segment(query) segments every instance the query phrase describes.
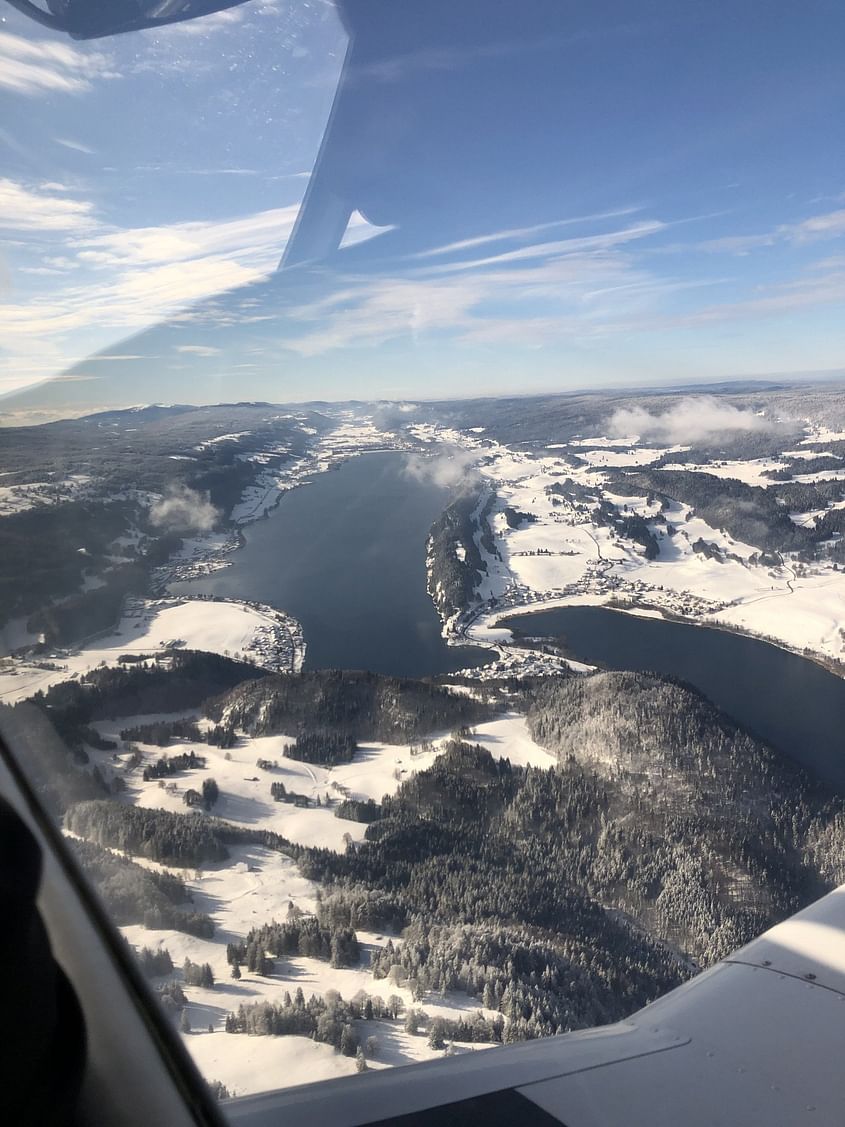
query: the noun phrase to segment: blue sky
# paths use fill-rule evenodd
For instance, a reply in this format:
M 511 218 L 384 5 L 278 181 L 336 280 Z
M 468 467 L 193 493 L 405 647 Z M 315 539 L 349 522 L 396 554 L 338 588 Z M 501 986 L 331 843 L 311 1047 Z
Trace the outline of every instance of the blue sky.
M 255 0 L 201 21 L 89 43 L 73 43 L 3 9 L 0 41 L 0 394 L 67 373 L 36 396 L 43 403 L 78 405 L 225 399 L 412 398 L 682 382 L 845 368 L 845 15 L 840 3 L 640 3 L 531 0 L 512 6 L 468 0 L 459 5 L 395 3 L 389 18 L 359 33 L 360 55 L 321 175 L 354 213 L 344 248 L 314 268 L 273 275 L 313 167 L 341 68 L 347 39 L 332 3 Z

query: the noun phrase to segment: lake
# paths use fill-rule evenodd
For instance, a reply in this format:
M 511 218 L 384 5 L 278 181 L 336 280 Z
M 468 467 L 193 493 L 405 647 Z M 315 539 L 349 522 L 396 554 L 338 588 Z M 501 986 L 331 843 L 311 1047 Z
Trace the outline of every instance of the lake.
M 448 647 L 441 637 L 441 623 L 426 589 L 426 542 L 430 526 L 452 499 L 450 490 L 407 473 L 408 457 L 400 452 L 373 452 L 351 459 L 286 494 L 269 517 L 244 528 L 245 546 L 232 556 L 232 566 L 198 580 L 170 585 L 174 593 L 203 593 L 266 603 L 288 612 L 301 622 L 307 647 L 306 668 L 354 668 L 417 677 L 449 672 L 489 660 L 490 652 L 478 647 Z
M 845 789 L 845 681 L 813 662 L 759 640 L 721 630 L 631 615 L 601 607 L 575 606 L 510 617 L 501 624 L 527 635 L 557 637 L 571 658 L 617 670 L 652 671 L 675 676 L 691 683 L 735 720 L 810 769 Z

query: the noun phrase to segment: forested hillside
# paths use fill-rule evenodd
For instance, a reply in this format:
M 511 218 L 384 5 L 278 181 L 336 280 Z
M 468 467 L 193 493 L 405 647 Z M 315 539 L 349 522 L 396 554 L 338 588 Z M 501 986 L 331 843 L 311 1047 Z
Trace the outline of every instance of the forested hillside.
M 94 670 L 77 681 L 65 681 L 52 686 L 44 693 L 38 692 L 31 700 L 32 705 L 46 712 L 54 726 L 69 748 L 76 749 L 91 735 L 89 726 L 92 721 L 104 718 L 187 710 L 200 706 L 205 700 L 256 676 L 259 672 L 254 665 L 206 652 L 179 650 L 129 668 L 107 667 Z
M 492 492 L 485 502 L 481 487 L 478 486 L 463 493 L 445 509 L 431 527 L 428 543 L 429 592 L 442 619 L 447 619 L 462 611 L 472 602 L 475 591 L 487 569 L 476 541 L 476 533 L 483 537 L 485 528 L 489 539 L 488 511 L 496 496 Z M 489 549 L 495 551 L 491 541 Z
M 572 927 L 595 931 L 595 902 L 627 912 L 647 932 L 706 962 L 718 959 L 824 891 L 841 876 L 845 844 L 843 803 L 779 754 L 740 729 L 693 690 L 662 678 L 626 673 L 549 680 L 531 690 L 527 721 L 536 740 L 558 753 L 557 769 L 518 769 L 480 749 L 457 743 L 428 770 L 415 775 L 381 803 L 381 817 L 367 829 L 367 844 L 346 856 L 312 854 L 302 863 L 324 879 L 340 879 L 398 895 L 409 916 L 445 924 L 517 923 L 559 935 Z
M 447 730 L 480 721 L 490 715 L 490 708 L 471 698 L 454 695 L 444 688 L 428 682 L 351 670 L 315 670 L 296 675 L 269 676 L 240 686 L 207 704 L 205 713 L 215 721 L 242 729 L 251 735 L 285 734 L 294 735 L 314 729 L 339 732 L 356 740 L 403 742 L 416 739 L 438 730 Z
M 355 740 L 412 741 L 429 732 L 461 728 L 465 736 L 446 741 L 438 757 L 367 809 L 365 839 L 341 853 L 298 844 L 265 827 L 235 825 L 204 816 L 147 809 L 107 797 L 108 787 L 81 755 L 58 760 L 66 828 L 92 844 L 81 858 L 117 914 L 200 934 L 212 924 L 183 905 L 180 886 L 161 885 L 104 851 L 110 849 L 181 867 L 225 862 L 233 845 L 254 844 L 282 853 L 325 890 L 317 918 L 324 929 L 405 930 L 402 945 L 388 942 L 372 961 L 375 975 L 400 974 L 420 999 L 429 991 L 461 990 L 508 1018 L 500 1035 L 511 1041 L 621 1018 L 685 979 L 698 963 L 712 963 L 845 878 L 845 803 L 771 748 L 755 739 L 688 686 L 653 674 L 603 673 L 544 678 L 508 694 L 508 704 L 526 710 L 528 730 L 559 760 L 554 767 L 519 767 L 473 743 L 470 726 L 489 717 L 490 706 L 430 683 L 352 672 L 324 671 L 244 681 L 209 703 L 205 710 L 228 732 L 299 735 L 303 754 L 320 762 L 355 756 Z M 37 712 L 76 732 L 93 719 L 158 698 L 160 671 L 154 667 L 120 674 L 101 670 L 90 683 L 52 689 Z M 203 665 L 197 655 L 179 655 L 173 672 L 199 698 Z M 238 680 L 246 670 L 217 658 L 207 671 L 210 681 Z
M 739 480 L 685 470 L 648 469 L 634 474 L 621 474 L 613 481 L 613 490 L 621 494 L 637 495 L 653 492 L 691 507 L 695 514 L 715 528 L 724 529 L 736 539 L 766 551 L 795 551 L 812 547 L 813 538 L 810 532 L 791 521 L 787 511 L 766 488 L 749 485 Z
M 824 891 L 840 869 L 843 846 L 841 801 L 780 754 L 742 730 L 692 688 L 655 676 L 622 672 L 550 681 L 536 688 L 527 719 L 534 738 L 557 753 L 563 771 L 580 771 L 592 779 L 603 795 L 601 823 L 583 827 L 582 840 L 590 840 L 588 886 L 595 895 L 612 900 L 638 917 L 653 931 L 708 959 L 718 957 Z M 824 860 L 817 844 L 822 834 L 829 843 Z
M 376 974 L 384 975 L 397 963 L 421 998 L 427 990 L 460 989 L 512 1019 L 507 1038 L 517 1040 L 621 1018 L 683 980 L 690 973 L 686 962 L 639 930 L 615 919 L 585 893 L 578 835 L 585 821 L 599 818 L 604 799 L 594 783 L 578 772 L 513 768 L 507 760 L 496 760 L 482 748 L 455 741 L 430 769 L 416 775 L 382 803 L 382 818 L 367 829 L 367 842 L 343 855 L 311 849 L 299 857 L 303 873 L 313 878 L 351 887 L 344 904 L 350 921 L 360 917 L 354 903 L 361 899 L 361 914 L 374 926 L 383 927 L 400 919 L 410 927 L 400 949 L 391 944 L 376 958 Z M 361 887 L 381 893 L 381 900 L 355 891 Z
M 179 547 L 177 529 L 150 520 L 150 497 L 186 490 L 208 506 L 221 527 L 251 481 L 268 466 L 283 467 L 307 451 L 310 436 L 326 429 L 330 422 L 318 412 L 301 410 L 294 417 L 266 404 L 245 403 L 228 405 L 154 407 L 103 412 L 82 418 L 3 430 L 3 490 L 9 495 L 19 494 L 23 511 L 0 515 L 0 625 L 15 615 L 30 615 L 30 629 L 61 646 L 110 627 L 116 620 L 125 594 L 146 594 L 150 572 Z M 82 590 L 84 574 L 95 575 L 104 585 Z M 134 529 L 141 534 L 141 542 L 119 541 Z

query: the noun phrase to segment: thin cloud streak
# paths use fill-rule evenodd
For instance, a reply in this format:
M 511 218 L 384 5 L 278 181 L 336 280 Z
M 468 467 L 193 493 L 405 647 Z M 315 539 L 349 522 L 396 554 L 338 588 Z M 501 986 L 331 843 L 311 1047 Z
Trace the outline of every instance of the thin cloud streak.
M 59 145 L 70 150 L 86 155 L 96 155 L 94 150 L 88 146 L 76 140 L 64 138 L 54 138 L 55 142 Z
M 424 259 L 449 254 L 474 247 L 496 242 L 530 238 L 543 232 L 561 227 L 626 216 L 642 210 L 638 205 L 593 214 L 553 221 L 526 227 L 508 229 L 454 242 L 410 256 L 416 259 Z
M 524 261 L 529 259 L 581 253 L 594 250 L 610 249 L 628 242 L 662 232 L 668 225 L 658 220 L 648 221 L 617 231 L 529 245 L 484 258 L 456 262 L 425 268 L 421 271 L 444 273 L 470 270 L 495 265 Z

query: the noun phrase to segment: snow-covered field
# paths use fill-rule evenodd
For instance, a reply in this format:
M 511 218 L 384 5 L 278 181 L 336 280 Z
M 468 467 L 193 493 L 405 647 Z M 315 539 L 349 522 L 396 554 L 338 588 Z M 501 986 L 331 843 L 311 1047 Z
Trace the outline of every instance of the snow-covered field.
M 81 474 L 76 474 L 60 480 L 36 482 L 14 485 L 5 485 L 0 479 L 0 517 L 7 516 L 44 506 L 48 506 L 79 499 L 85 496 L 91 484 L 91 478 Z
M 686 469 L 768 488 L 774 481 L 763 473 L 787 464 L 779 459 L 732 460 L 697 465 L 683 462 L 683 447 L 640 446 L 635 435 L 620 439 L 604 436 L 550 444 L 539 455 L 517 451 L 486 439 L 477 468 L 497 495 L 490 521 L 497 554 L 481 551 L 488 568 L 478 590 L 478 604 L 493 602 L 460 621 L 444 624 L 445 636 L 501 646 L 508 638 L 495 624 L 505 611 L 612 601 L 618 605 L 664 611 L 696 622 L 724 623 L 825 658 L 845 659 L 845 573 L 823 559 L 797 567 L 787 554 L 776 567 L 758 563 L 759 548 L 736 541 L 677 503 L 665 508 L 647 498 L 615 495 L 607 481 L 608 469 L 637 467 L 671 454 L 667 468 Z M 640 545 L 618 536 L 612 528 L 595 524 L 590 516 L 597 500 L 582 502 L 553 493 L 558 483 L 567 479 L 596 498 L 605 498 L 626 514 L 642 515 L 658 542 L 659 554 L 649 561 Z M 481 443 L 476 435 L 443 430 L 439 439 L 477 452 Z M 845 479 L 845 469 L 795 476 L 795 482 Z M 516 529 L 509 526 L 504 511 L 508 506 L 530 517 Z M 790 514 L 796 524 L 814 523 L 824 510 Z M 722 559 L 710 558 L 693 546 L 700 541 L 719 550 Z M 808 430 L 807 442 L 823 441 L 822 430 Z M 437 427 L 427 427 L 424 439 L 437 442 Z M 583 464 L 570 466 L 564 452 L 578 455 Z
M 47 658 L 0 662 L 0 700 L 8 704 L 21 700 L 58 682 L 90 671 L 102 663 L 115 664 L 121 654 L 160 654 L 172 648 L 204 650 L 254 660 L 260 667 L 273 669 L 301 667 L 303 648 L 297 624 L 269 608 L 260 608 L 238 602 L 197 599 L 136 600 L 128 604 L 117 630 L 73 651 L 52 654 Z M 56 667 L 42 669 L 35 661 Z
M 359 932 L 363 955 L 359 966 L 337 969 L 320 960 L 296 955 L 276 961 L 274 974 L 262 977 L 243 968 L 240 980 L 232 981 L 225 944 L 243 938 L 252 927 L 287 918 L 291 903 L 304 914 L 314 912 L 319 889 L 286 857 L 257 845 L 230 847 L 230 860 L 195 871 L 171 869 L 185 879 L 193 897 L 192 910 L 209 914 L 216 924 L 214 939 L 203 939 L 172 930 L 125 926 L 122 931 L 136 949 L 166 947 L 177 969 L 186 960 L 210 964 L 215 978 L 214 988 L 187 987 L 189 1032 L 182 1033 L 186 1044 L 205 1077 L 223 1082 L 231 1092 L 241 1095 L 354 1073 L 355 1060 L 304 1037 L 252 1037 L 224 1032 L 225 1017 L 246 1002 L 280 1002 L 286 992 L 302 988 L 306 998 L 335 990 L 347 1001 L 362 993 L 386 1000 L 396 994 L 406 1007 L 420 1007 L 429 1018 L 456 1018 L 484 1011 L 476 1000 L 460 994 L 430 995 L 417 1002 L 400 978 L 376 979 L 369 968 L 370 952 L 386 943 L 387 935 Z M 118 773 L 125 779 L 125 801 L 184 813 L 183 793 L 190 787 L 200 789 L 203 778 L 214 777 L 221 791 L 214 815 L 248 828 L 271 829 L 300 844 L 325 846 L 338 850 L 363 837 L 364 825 L 335 817 L 331 806 L 344 797 L 381 799 L 411 773 L 429 766 L 442 748 L 446 736 L 433 740 L 431 750 L 412 756 L 409 745 L 363 744 L 352 763 L 328 769 L 284 758 L 284 749 L 293 740 L 284 736 L 242 738 L 229 751 L 181 740 L 163 751 L 171 755 L 193 748 L 206 759 L 206 768 L 183 772 L 160 785 L 158 780 L 143 781 L 141 766 L 129 767 L 129 752 L 90 752 L 105 774 Z M 509 714 L 474 728 L 473 740 L 516 765 L 552 766 L 554 758 L 531 739 L 523 716 Z M 362 1034 L 375 1037 L 376 1050 L 368 1056 L 368 1066 L 375 1069 L 435 1058 L 443 1052 L 429 1047 L 425 1034 L 407 1033 L 401 1020 L 363 1023 Z M 276 781 L 309 798 L 311 805 L 301 808 L 271 800 L 270 783 Z M 103 736 L 119 738 L 119 730 L 166 717 L 144 716 L 96 724 Z M 163 754 L 161 748 L 135 743 L 147 762 Z M 258 758 L 279 764 L 269 770 L 257 767 Z M 165 866 L 140 859 L 144 866 L 164 871 Z M 485 1046 L 454 1045 L 455 1053 Z

